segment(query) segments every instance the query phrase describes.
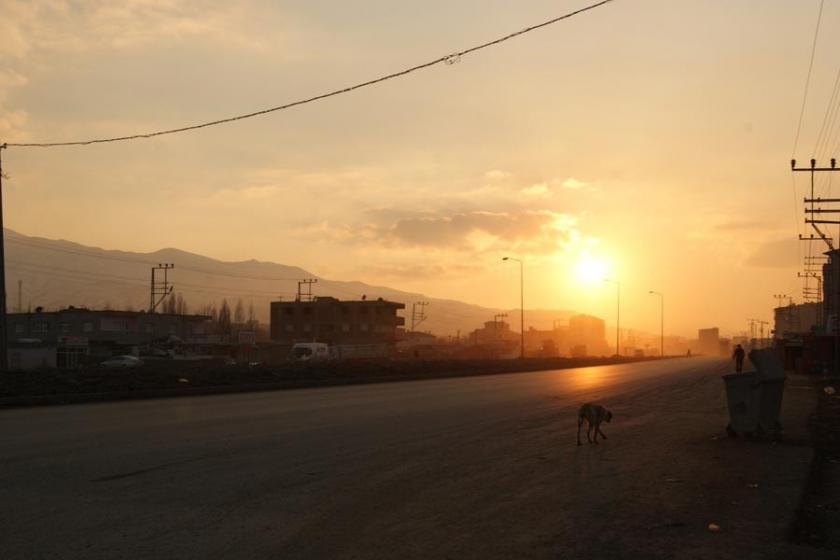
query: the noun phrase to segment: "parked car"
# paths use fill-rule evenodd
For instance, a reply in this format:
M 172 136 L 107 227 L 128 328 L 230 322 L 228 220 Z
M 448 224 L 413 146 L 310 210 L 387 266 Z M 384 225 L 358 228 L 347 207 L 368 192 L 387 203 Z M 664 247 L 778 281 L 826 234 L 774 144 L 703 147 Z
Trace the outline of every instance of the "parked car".
M 143 361 L 136 357 L 131 355 L 123 355 L 110 358 L 100 363 L 101 367 L 114 368 L 127 368 L 136 367 L 142 365 Z

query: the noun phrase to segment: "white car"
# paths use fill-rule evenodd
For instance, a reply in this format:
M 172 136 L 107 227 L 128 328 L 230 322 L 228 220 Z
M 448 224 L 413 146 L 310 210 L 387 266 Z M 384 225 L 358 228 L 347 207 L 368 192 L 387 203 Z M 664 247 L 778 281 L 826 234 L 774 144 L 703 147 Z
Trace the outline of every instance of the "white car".
M 142 365 L 143 361 L 136 357 L 131 355 L 123 355 L 110 358 L 100 363 L 101 367 L 116 368 L 127 368 L 136 367 Z

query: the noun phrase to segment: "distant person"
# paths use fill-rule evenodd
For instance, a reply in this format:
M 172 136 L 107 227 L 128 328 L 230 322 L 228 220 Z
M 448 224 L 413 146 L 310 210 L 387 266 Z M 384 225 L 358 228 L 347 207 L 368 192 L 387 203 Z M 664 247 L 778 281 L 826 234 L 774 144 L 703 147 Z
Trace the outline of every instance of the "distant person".
M 745 352 L 742 346 L 739 343 L 734 350 L 732 356 L 735 361 L 736 365 L 736 372 L 741 373 L 743 369 L 743 365 L 745 356 Z
M 690 348 L 687 352 L 687 357 L 691 357 L 692 356 Z

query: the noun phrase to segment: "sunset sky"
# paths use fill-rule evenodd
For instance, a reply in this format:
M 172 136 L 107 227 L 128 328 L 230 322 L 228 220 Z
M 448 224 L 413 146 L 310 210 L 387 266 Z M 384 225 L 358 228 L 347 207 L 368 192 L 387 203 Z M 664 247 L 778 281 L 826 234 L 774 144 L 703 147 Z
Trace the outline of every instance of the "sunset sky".
M 329 279 L 353 279 L 506 309 L 519 306 L 519 270 L 504 255 L 526 260 L 526 307 L 572 309 L 614 320 L 615 288 L 597 279 L 603 273 L 622 282 L 622 325 L 659 332 L 659 303 L 648 290 L 665 293 L 667 333 L 695 336 L 697 327 L 720 326 L 725 335 L 745 330 L 748 318 L 771 319 L 774 293 L 788 293 L 801 302 L 796 234 L 802 218 L 792 202 L 804 195 L 804 176 L 795 195 L 789 167 L 819 2 L 782 0 L 619 0 L 609 5 L 461 59 L 370 88 L 252 120 L 157 139 L 77 148 L 10 148 L 3 152 L 5 224 L 22 233 L 135 252 L 174 247 L 226 260 L 261 259 L 299 266 Z M 585 5 L 590 1 L 410 0 L 189 2 L 183 1 L 80 2 L 4 0 L 0 22 L 0 142 L 59 141 L 153 131 L 262 109 L 376 77 L 497 37 Z M 809 159 L 834 81 L 839 43 L 840 3 L 827 2 L 797 157 Z

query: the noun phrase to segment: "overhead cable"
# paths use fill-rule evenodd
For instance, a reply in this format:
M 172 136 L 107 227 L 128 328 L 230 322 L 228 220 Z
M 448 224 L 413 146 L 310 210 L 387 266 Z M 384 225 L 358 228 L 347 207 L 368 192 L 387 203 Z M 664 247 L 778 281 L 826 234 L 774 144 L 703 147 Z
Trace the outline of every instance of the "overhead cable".
M 112 137 L 73 141 L 51 142 L 33 142 L 21 143 L 9 142 L 1 145 L 11 147 L 37 147 L 46 148 L 64 146 L 79 146 L 144 139 L 190 131 L 252 118 L 306 104 L 347 93 L 393 79 L 440 64 L 453 64 L 459 61 L 461 57 L 501 43 L 530 32 L 559 22 L 610 3 L 615 0 L 603 0 L 579 9 L 490 41 L 396 72 L 350 86 L 278 106 L 198 124 L 151 132 Z
M 793 159 L 796 154 L 796 150 L 798 146 L 807 99 L 810 81 L 819 33 L 824 4 L 824 0 L 821 0 L 820 3 L 817 21 L 815 29 L 810 58 L 805 84 L 803 98 L 801 106 L 798 124 L 791 156 Z

